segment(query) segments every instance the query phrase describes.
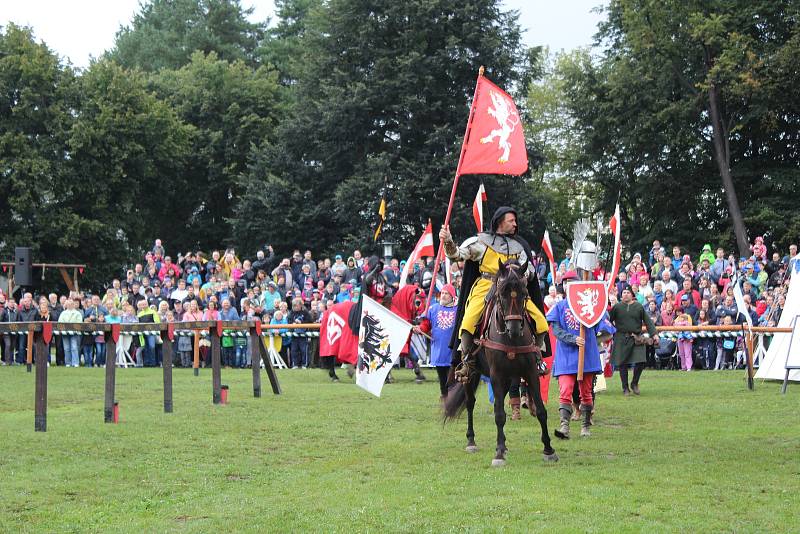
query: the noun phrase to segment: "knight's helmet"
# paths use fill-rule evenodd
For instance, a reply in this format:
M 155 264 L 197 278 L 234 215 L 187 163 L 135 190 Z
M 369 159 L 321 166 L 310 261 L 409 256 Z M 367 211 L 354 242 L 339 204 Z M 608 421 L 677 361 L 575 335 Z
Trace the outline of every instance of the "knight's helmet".
M 597 254 L 596 245 L 591 241 L 584 239 L 580 246 L 580 250 L 573 251 L 573 255 L 575 259 L 575 266 L 579 279 L 583 280 L 583 272 L 585 271 L 589 273 L 587 279 L 592 280 L 593 278 L 593 271 L 597 265 Z

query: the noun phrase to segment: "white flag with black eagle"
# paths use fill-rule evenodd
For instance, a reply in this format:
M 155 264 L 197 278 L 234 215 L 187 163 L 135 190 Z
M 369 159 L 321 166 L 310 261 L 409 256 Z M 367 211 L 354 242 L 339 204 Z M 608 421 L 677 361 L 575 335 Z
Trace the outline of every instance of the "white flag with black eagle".
M 412 325 L 367 296 L 363 295 L 359 334 L 356 385 L 379 397 L 387 375 L 398 360 L 401 352 L 407 341 Z

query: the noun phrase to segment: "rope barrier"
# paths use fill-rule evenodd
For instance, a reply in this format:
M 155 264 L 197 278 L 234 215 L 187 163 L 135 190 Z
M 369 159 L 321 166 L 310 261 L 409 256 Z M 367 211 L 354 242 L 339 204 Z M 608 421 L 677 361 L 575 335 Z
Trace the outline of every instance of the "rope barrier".
M 660 338 L 677 339 L 682 333 L 685 339 L 686 335 L 692 338 L 706 338 L 741 337 L 741 331 L 737 332 L 733 331 L 720 332 L 704 331 L 695 332 L 695 331 L 665 331 L 657 333 Z M 757 333 L 755 335 L 774 336 L 774 333 L 768 332 L 766 333 Z
M 270 332 L 262 332 L 262 337 L 306 337 L 310 338 L 315 337 L 319 337 L 319 331 L 299 333 L 297 332 L 289 332 L 282 334 Z M 53 335 L 78 335 L 95 336 L 107 334 L 109 332 L 95 331 L 90 331 L 57 330 L 53 329 Z M 250 337 L 250 332 L 241 330 L 236 330 L 232 331 L 223 331 L 223 337 Z M 138 336 L 139 335 L 161 335 L 165 332 L 155 331 L 121 332 L 122 335 Z M 193 336 L 195 332 L 191 330 L 175 330 L 175 336 Z M 4 334 L 17 335 L 27 335 L 28 331 L 11 331 Z M 202 338 L 209 338 L 208 331 L 204 331 L 200 334 Z

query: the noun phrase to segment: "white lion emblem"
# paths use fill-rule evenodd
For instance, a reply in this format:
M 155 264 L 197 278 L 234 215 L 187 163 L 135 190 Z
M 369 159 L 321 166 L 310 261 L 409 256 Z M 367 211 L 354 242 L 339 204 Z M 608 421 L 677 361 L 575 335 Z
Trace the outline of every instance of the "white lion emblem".
M 494 91 L 490 91 L 490 96 L 492 100 L 494 108 L 489 107 L 487 111 L 498 122 L 499 128 L 491 131 L 488 136 L 481 138 L 480 141 L 483 144 L 492 142 L 495 137 L 499 138 L 498 146 L 503 152 L 498 161 L 500 163 L 506 163 L 509 158 L 511 147 L 509 142 L 509 138 L 520 121 L 518 115 L 513 107 L 513 103 L 500 94 Z
M 589 320 L 591 320 L 595 317 L 594 308 L 598 304 L 599 295 L 599 291 L 590 289 L 588 288 L 578 294 L 578 303 L 581 309 L 580 313 L 581 317 L 585 317 Z

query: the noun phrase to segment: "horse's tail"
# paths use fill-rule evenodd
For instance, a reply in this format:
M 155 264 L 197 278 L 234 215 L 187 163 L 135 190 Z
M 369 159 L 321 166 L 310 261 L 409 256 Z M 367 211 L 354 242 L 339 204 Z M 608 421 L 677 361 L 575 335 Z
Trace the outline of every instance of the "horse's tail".
M 446 423 L 451 421 L 457 419 L 464 410 L 466 406 L 466 390 L 465 385 L 459 382 L 454 382 L 449 388 L 447 396 L 443 404 L 443 422 Z

